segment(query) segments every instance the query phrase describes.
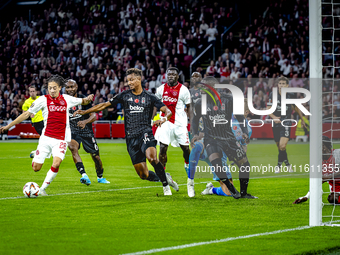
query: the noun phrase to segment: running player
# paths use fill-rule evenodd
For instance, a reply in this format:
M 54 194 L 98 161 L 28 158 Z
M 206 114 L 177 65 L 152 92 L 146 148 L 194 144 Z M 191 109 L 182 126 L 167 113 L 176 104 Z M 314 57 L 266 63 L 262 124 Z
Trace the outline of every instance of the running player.
M 83 147 L 86 152 L 91 154 L 92 160 L 94 161 L 97 175 L 97 179 L 98 183 L 111 183 L 104 178 L 103 177 L 103 167 L 101 159 L 99 155 L 99 149 L 95 138 L 93 132 L 91 123 L 96 120 L 96 114 L 94 113 L 82 116 L 83 115 L 79 115 L 73 116 L 73 114 L 77 109 L 86 110 L 92 106 L 90 105 L 74 107 L 69 109 L 69 114 L 72 139 L 68 146 L 71 151 L 74 162 L 78 171 L 82 176 L 80 179 L 80 182 L 87 185 L 91 185 L 91 181 L 86 173 L 85 168 L 78 152 L 80 148 L 81 143 L 83 143 Z M 78 87 L 76 81 L 70 79 L 66 84 L 66 93 L 73 97 L 81 98 L 85 98 L 85 96 L 77 93 Z
M 178 186 L 172 179 L 170 175 L 165 173 L 163 164 L 157 159 L 157 152 L 156 148 L 157 142 L 154 137 L 152 132 L 151 121 L 154 108 L 155 107 L 161 110 L 165 116 L 154 122 L 154 125 L 160 126 L 168 121 L 171 116 L 171 111 L 158 99 L 151 93 L 143 89 L 141 83 L 142 71 L 136 68 L 131 68 L 126 71 L 127 79 L 130 90 L 126 90 L 112 98 L 110 101 L 96 105 L 87 110 L 77 110 L 74 114 L 75 117 L 77 114 L 84 115 L 94 112 L 97 112 L 120 103 L 123 105 L 124 113 L 125 133 L 126 137 L 127 149 L 135 169 L 140 178 L 152 181 L 157 181 L 158 179 L 162 182 L 163 186 L 164 195 L 172 195 L 169 184 L 176 190 L 178 191 Z M 155 172 L 149 171 L 146 162 L 146 157 L 154 168 Z
M 67 142 L 71 142 L 71 133 L 69 123 L 68 110 L 73 107 L 82 104 L 89 104 L 93 99 L 93 94 L 85 98 L 75 98 L 65 94 L 61 95 L 60 92 L 65 85 L 65 81 L 60 75 L 53 75 L 48 80 L 48 89 L 49 95 L 42 96 L 33 102 L 30 108 L 8 125 L 0 128 L 0 133 L 5 131 L 26 119 L 32 114 L 37 114 L 41 109 L 44 120 L 44 128 L 40 137 L 38 146 L 33 160 L 32 167 L 34 171 L 38 171 L 42 168 L 45 158 L 52 153 L 53 158 L 53 162 L 40 189 L 40 195 L 46 196 L 47 195 L 45 190 L 57 175 L 60 165 L 65 156 L 67 149 Z
M 205 133 L 204 134 L 204 146 L 207 150 L 207 154 L 212 165 L 215 169 L 215 173 L 220 180 L 226 185 L 231 194 L 235 199 L 242 198 L 247 198 L 251 199 L 258 198 L 247 193 L 249 179 L 250 165 L 245 152 L 240 143 L 236 139 L 229 124 L 228 124 L 232 117 L 232 111 L 233 99 L 230 94 L 221 93 L 220 98 L 221 100 L 215 95 L 216 104 L 210 97 L 207 97 L 207 115 L 201 115 L 201 107 L 202 101 L 200 98 L 196 103 L 194 109 L 195 113 L 192 122 L 192 131 L 194 136 L 191 143 L 195 143 L 199 138 L 199 119 L 202 118 Z M 235 162 L 240 169 L 239 174 L 241 193 L 241 195 L 236 189 L 232 183 L 228 180 L 228 176 L 222 167 L 222 152 L 224 152 L 229 158 Z M 213 87 L 219 82 L 213 77 L 207 77 L 202 80 L 202 84 L 206 84 Z M 249 143 L 248 131 L 245 126 L 241 125 L 242 133 L 243 131 L 242 137 L 246 143 Z M 239 123 L 243 123 L 244 119 L 244 115 L 235 116 Z
M 44 123 L 41 109 L 37 114 L 33 115 L 33 114 L 30 116 L 31 118 L 32 125 L 35 129 L 38 134 L 41 135 L 44 127 Z M 23 113 L 27 111 L 35 100 L 39 98 L 37 95 L 36 87 L 33 85 L 32 84 L 29 88 L 29 92 L 30 96 L 24 103 L 22 106 Z M 35 153 L 35 151 L 33 151 L 30 153 L 30 157 L 33 158 Z
M 332 149 L 331 140 L 326 136 L 322 136 L 323 143 L 322 150 L 323 156 L 323 160 L 322 164 L 323 168 L 322 181 L 329 183 L 331 193 L 329 195 L 327 199 L 331 204 L 340 204 L 339 198 L 340 190 L 340 173 L 339 169 L 340 163 L 340 149 Z M 308 200 L 310 196 L 309 190 L 306 195 L 295 200 L 292 204 L 298 204 L 304 202 Z
M 277 108 L 272 114 L 268 115 L 273 119 L 274 123 L 272 128 L 275 141 L 279 151 L 278 158 L 278 163 L 275 169 L 275 173 L 281 173 L 282 162 L 289 168 L 289 172 L 293 172 L 292 166 L 289 163 L 287 154 L 286 149 L 287 144 L 290 139 L 291 128 L 288 126 L 292 126 L 292 122 L 286 120 L 291 118 L 292 110 L 295 110 L 298 114 L 301 120 L 302 127 L 306 128 L 305 122 L 304 122 L 302 114 L 298 107 L 292 105 L 290 106 L 286 105 L 286 115 L 283 116 L 281 113 L 281 89 L 289 86 L 289 80 L 285 77 L 281 76 L 278 80 L 278 84 L 279 92 L 277 102 Z M 267 104 L 267 109 L 270 109 L 272 105 L 272 100 L 273 96 L 271 92 L 269 97 L 269 101 Z M 285 98 L 292 98 L 294 95 L 287 93 Z M 285 120 L 285 126 L 282 126 L 281 122 Z
M 179 70 L 173 66 L 167 69 L 167 83 L 163 84 L 157 89 L 156 96 L 171 110 L 172 114 L 170 120 L 156 130 L 155 137 L 160 143 L 160 147 L 159 158 L 164 167 L 166 167 L 167 159 L 167 151 L 170 144 L 175 147 L 180 146 L 183 152 L 184 162 L 185 160 L 184 168 L 188 174 L 189 168 L 189 157 L 190 153 L 189 142 L 189 136 L 187 128 L 188 120 L 188 115 L 190 115 L 190 92 L 185 86 L 178 82 L 179 74 Z M 193 180 L 188 179 L 188 187 L 193 185 Z M 164 116 L 163 112 L 162 116 Z

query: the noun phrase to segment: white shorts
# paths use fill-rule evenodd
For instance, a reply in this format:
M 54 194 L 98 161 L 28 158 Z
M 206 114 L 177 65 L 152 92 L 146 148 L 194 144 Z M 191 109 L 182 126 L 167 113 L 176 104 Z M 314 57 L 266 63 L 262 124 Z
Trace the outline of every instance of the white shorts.
M 169 145 L 171 144 L 174 147 L 179 147 L 179 145 L 189 145 L 189 140 L 188 131 L 186 127 L 178 126 L 175 125 L 169 121 L 166 121 L 162 126 L 157 128 L 155 135 L 155 139 L 164 144 Z
M 64 140 L 60 140 L 42 135 L 39 140 L 39 143 L 34 157 L 33 162 L 41 164 L 43 164 L 46 158 L 52 153 L 52 156 L 61 158 L 63 160 L 65 156 L 67 149 L 67 142 Z

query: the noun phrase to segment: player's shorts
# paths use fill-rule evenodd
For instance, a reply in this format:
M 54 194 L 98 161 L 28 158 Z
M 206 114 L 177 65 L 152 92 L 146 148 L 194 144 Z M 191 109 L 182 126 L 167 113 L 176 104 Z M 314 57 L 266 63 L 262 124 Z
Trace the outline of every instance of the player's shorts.
M 224 152 L 227 157 L 231 160 L 235 162 L 237 162 L 246 157 L 246 153 L 240 143 L 240 142 L 237 141 L 235 137 L 231 137 L 226 140 L 215 139 L 210 137 L 205 137 L 204 142 L 205 147 L 208 153 L 208 156 L 212 154 L 213 153 L 218 153 L 222 156 Z
M 157 128 L 155 135 L 156 140 L 164 144 L 169 145 L 171 144 L 174 147 L 179 147 L 179 145 L 183 145 L 188 146 L 189 144 L 189 136 L 187 128 L 185 127 L 175 125 L 169 121 L 164 122 L 161 126 Z
M 290 135 L 291 129 L 290 127 L 285 127 L 280 124 L 278 125 L 273 124 L 275 125 L 272 128 L 275 142 L 279 142 L 281 137 L 284 137 L 290 139 Z M 291 125 L 291 123 L 288 123 L 286 120 L 285 125 Z
M 41 136 L 42 132 L 44 128 L 44 121 L 39 121 L 41 122 L 35 122 L 33 123 L 32 121 L 32 125 L 35 129 L 37 133 Z
M 45 159 L 52 153 L 52 156 L 61 158 L 63 160 L 65 156 L 67 149 L 67 142 L 64 140 L 60 140 L 42 135 L 39 140 L 39 143 L 34 157 L 33 162 L 41 164 L 43 164 Z
M 72 138 L 70 139 L 77 141 L 77 142 L 79 145 L 78 151 L 80 148 L 81 142 L 83 145 L 83 147 L 86 152 L 89 153 L 97 155 L 99 155 L 99 149 L 95 138 L 93 137 L 89 137 L 81 136 L 77 134 L 72 133 Z
M 131 138 L 127 138 L 126 140 L 127 148 L 129 154 L 133 165 L 144 162 L 146 162 L 146 154 L 145 156 L 146 150 L 150 147 L 155 147 L 156 149 L 157 142 L 154 136 L 153 135 L 151 128 L 150 131 L 147 132 L 139 136 Z

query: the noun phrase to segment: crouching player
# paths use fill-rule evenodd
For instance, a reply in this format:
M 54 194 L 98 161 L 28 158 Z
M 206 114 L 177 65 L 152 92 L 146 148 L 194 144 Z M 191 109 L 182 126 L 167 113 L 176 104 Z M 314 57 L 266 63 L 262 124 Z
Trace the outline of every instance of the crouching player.
M 328 182 L 330 189 L 330 193 L 327 199 L 329 203 L 334 204 L 340 204 L 339 198 L 340 190 L 340 174 L 339 170 L 340 164 L 340 149 L 332 149 L 331 140 L 326 136 L 322 136 L 323 144 L 322 146 L 323 160 L 322 164 L 323 168 L 322 182 Z M 299 204 L 307 201 L 310 196 L 309 190 L 306 195 L 295 200 L 292 204 Z
M 48 91 L 49 95 L 42 96 L 33 102 L 29 109 L 18 117 L 8 125 L 0 128 L 0 133 L 5 131 L 26 119 L 32 114 L 35 114 L 42 109 L 42 113 L 44 120 L 44 128 L 40 137 L 39 142 L 33 161 L 32 166 L 34 171 L 38 171 L 42 168 L 45 158 L 52 153 L 53 158 L 53 162 L 40 189 L 39 195 L 47 195 L 45 190 L 55 178 L 58 172 L 59 167 L 65 156 L 67 149 L 67 143 L 71 141 L 71 133 L 69 123 L 69 117 L 68 112 L 70 108 L 82 104 L 89 104 L 93 99 L 93 94 L 85 98 L 75 98 L 65 94 L 61 95 L 60 92 L 65 85 L 65 81 L 60 75 L 53 75 L 48 80 Z

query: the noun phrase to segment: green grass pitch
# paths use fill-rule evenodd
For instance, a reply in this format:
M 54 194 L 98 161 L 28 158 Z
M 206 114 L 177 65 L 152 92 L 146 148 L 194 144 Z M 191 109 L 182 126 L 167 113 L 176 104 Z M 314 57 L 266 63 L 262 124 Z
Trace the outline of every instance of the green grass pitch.
M 30 151 L 36 148 L 37 143 L 0 143 L 0 254 L 117 254 L 132 253 L 154 249 L 236 237 L 232 240 L 173 250 L 158 250 L 158 254 L 312 254 L 339 246 L 339 227 L 318 227 L 274 234 L 240 238 L 244 236 L 295 228 L 308 225 L 309 203 L 297 205 L 291 204 L 295 199 L 306 194 L 309 188 L 308 175 L 301 173 L 262 174 L 252 173 L 248 191 L 260 198 L 256 200 L 237 200 L 227 197 L 199 195 L 211 178 L 199 178 L 195 180 L 196 198 L 187 197 L 186 182 L 187 178 L 183 165 L 182 151 L 177 148 L 169 147 L 167 170 L 180 185 L 180 192 L 173 191 L 173 196 L 164 198 L 161 184 L 140 180 L 133 168 L 124 143 L 106 143 L 99 141 L 99 146 L 104 167 L 104 175 L 112 184 L 97 184 L 93 161 L 81 148 L 80 154 L 92 183 L 89 187 L 79 183 L 80 176 L 75 167 L 69 150 L 60 168 L 59 174 L 47 190 L 50 196 L 33 199 L 23 198 L 22 188 L 26 182 L 33 181 L 41 185 L 51 164 L 51 159 L 46 160 L 42 170 L 36 174 L 31 167 Z M 273 141 L 257 142 L 250 143 L 247 154 L 251 165 L 271 164 L 275 165 L 277 161 L 277 149 Z M 309 145 L 290 142 L 287 149 L 290 162 L 296 165 L 303 165 L 309 162 Z M 330 214 L 333 207 L 329 206 L 324 209 L 325 214 Z M 238 175 L 234 174 L 236 188 L 239 188 Z M 340 216 L 340 207 L 335 207 L 335 214 Z M 324 184 L 323 189 L 328 191 L 328 185 Z

